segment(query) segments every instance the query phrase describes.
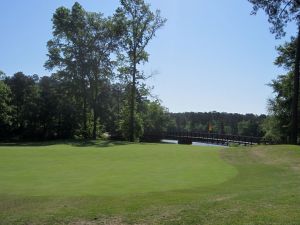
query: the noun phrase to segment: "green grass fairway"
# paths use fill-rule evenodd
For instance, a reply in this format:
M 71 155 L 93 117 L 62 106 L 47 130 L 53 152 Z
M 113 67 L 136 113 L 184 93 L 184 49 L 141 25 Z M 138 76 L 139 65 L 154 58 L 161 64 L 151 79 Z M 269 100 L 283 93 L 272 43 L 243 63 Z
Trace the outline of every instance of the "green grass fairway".
M 219 184 L 233 177 L 237 174 L 237 170 L 232 166 L 225 162 L 219 157 L 217 148 L 212 149 L 208 148 L 200 150 L 190 146 L 185 147 L 173 145 L 143 145 L 129 145 L 101 148 L 84 148 L 74 147 L 67 145 L 59 145 L 43 147 L 25 147 L 5 148 L 1 149 L 0 168 L 0 194 L 8 194 L 24 196 L 117 196 L 132 194 L 188 189 L 204 186 Z
M 206 147 L 160 144 L 139 144 L 91 142 L 85 144 L 78 143 L 64 144 L 51 143 L 42 145 L 0 145 L 0 224 L 34 224 L 46 224 L 50 225 L 61 224 L 79 225 L 114 224 L 226 224 L 231 225 L 300 224 L 300 147 L 286 146 L 263 146 L 248 148 L 238 148 Z

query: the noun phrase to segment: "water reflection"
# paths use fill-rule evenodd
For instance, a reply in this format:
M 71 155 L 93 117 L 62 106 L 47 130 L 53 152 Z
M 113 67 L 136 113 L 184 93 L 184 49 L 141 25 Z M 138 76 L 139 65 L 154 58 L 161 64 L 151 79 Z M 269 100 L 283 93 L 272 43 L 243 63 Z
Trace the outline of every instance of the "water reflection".
M 221 146 L 226 147 L 228 146 L 213 144 L 208 143 L 196 142 L 192 142 L 192 145 L 197 146 L 210 146 L 217 147 Z M 178 141 L 176 140 L 161 140 L 162 143 L 177 144 L 178 144 Z

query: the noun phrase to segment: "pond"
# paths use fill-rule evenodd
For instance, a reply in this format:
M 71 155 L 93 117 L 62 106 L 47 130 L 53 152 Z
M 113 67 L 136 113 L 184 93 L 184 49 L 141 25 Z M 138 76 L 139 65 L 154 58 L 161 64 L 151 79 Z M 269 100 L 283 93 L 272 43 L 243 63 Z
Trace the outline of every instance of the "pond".
M 192 142 L 192 145 L 199 146 L 212 146 L 216 147 L 220 146 L 229 147 L 224 145 L 219 144 L 221 145 L 207 143 L 199 142 Z M 178 144 L 178 141 L 176 140 L 168 140 L 164 139 L 160 141 L 163 143 Z

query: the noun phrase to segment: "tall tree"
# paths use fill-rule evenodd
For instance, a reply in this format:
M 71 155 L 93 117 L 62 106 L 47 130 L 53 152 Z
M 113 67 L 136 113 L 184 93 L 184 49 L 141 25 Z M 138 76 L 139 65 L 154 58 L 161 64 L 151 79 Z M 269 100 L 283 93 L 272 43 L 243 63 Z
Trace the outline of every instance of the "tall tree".
M 276 125 L 278 130 L 277 134 L 281 134 L 279 138 L 285 143 L 287 142 L 287 137 L 290 134 L 293 127 L 292 121 L 293 111 L 292 113 L 293 95 L 293 80 L 294 76 L 293 72 L 295 67 L 295 58 L 297 47 L 297 38 L 292 37 L 290 41 L 283 44 L 277 47 L 278 56 L 275 60 L 274 64 L 287 70 L 287 74 L 281 75 L 272 81 L 269 85 L 272 88 L 275 95 L 274 98 L 270 99 L 268 103 L 270 113 L 273 118 L 273 120 L 277 120 L 277 122 L 270 123 L 267 125 Z M 298 119 L 298 124 L 300 122 Z M 272 122 L 272 119 L 269 120 Z
M 120 0 L 121 6 L 116 11 L 116 18 L 123 22 L 126 32 L 123 36 L 123 47 L 126 53 L 126 59 L 128 63 L 128 67 L 124 72 L 128 74 L 131 78 L 131 92 L 129 104 L 130 106 L 129 119 L 129 125 L 130 131 L 129 138 L 130 142 L 135 140 L 135 134 L 136 102 L 137 80 L 142 79 L 144 81 L 145 77 L 142 72 L 138 70 L 137 66 L 141 63 L 148 61 L 148 54 L 145 49 L 149 42 L 155 35 L 156 31 L 164 25 L 167 19 L 162 18 L 159 10 L 152 12 L 150 8 L 150 5 L 145 3 L 144 0 Z
M 268 20 L 272 25 L 270 31 L 276 35 L 276 38 L 280 38 L 286 35 L 284 29 L 289 22 L 295 22 L 298 27 L 298 31 L 297 38 L 295 59 L 294 74 L 293 82 L 292 115 L 291 138 L 291 143 L 297 144 L 298 128 L 298 110 L 299 88 L 300 66 L 300 0 L 278 0 L 274 1 L 270 0 L 247 0 L 253 4 L 253 9 L 252 13 L 256 14 L 259 9 L 263 9 L 268 16 Z
M 87 138 L 87 98 L 88 94 L 87 87 L 89 86 L 88 81 L 88 59 L 87 32 L 88 34 L 87 25 L 87 14 L 80 4 L 76 2 L 73 6 L 71 10 L 65 7 L 61 7 L 57 9 L 53 16 L 53 38 L 47 43 L 48 49 L 48 59 L 44 66 L 48 69 L 51 70 L 57 67 L 60 70 L 65 72 L 61 75 L 65 75 L 64 79 L 72 80 L 72 82 L 80 91 L 78 101 L 82 101 L 82 132 L 84 137 Z
M 58 8 L 53 17 L 53 39 L 48 42 L 49 55 L 49 60 L 45 63 L 46 68 L 51 69 L 57 67 L 64 72 L 65 78 L 71 80 L 75 87 L 79 87 L 80 92 L 77 96 L 81 98 L 82 102 L 82 113 L 83 117 L 82 124 L 84 137 L 90 136 L 90 129 L 88 129 L 88 115 L 93 117 L 92 132 L 93 138 L 96 138 L 99 116 L 99 104 L 100 88 L 106 80 L 111 78 L 114 65 L 111 54 L 115 52 L 119 46 L 120 36 L 122 35 L 123 27 L 121 23 L 113 18 L 106 18 L 100 13 L 91 13 L 84 10 L 80 4 L 76 2 L 70 10 L 64 7 Z M 89 112 L 90 106 L 92 110 Z
M 111 58 L 111 54 L 117 51 L 121 37 L 123 29 L 119 22 L 113 18 L 104 18 L 102 14 L 98 13 L 87 13 L 87 25 L 88 27 L 86 35 L 88 36 L 87 40 L 88 48 L 88 64 L 89 68 L 88 77 L 90 85 L 91 93 L 91 103 L 93 110 L 93 128 L 92 135 L 94 139 L 96 139 L 97 127 L 97 122 L 99 118 L 99 102 L 101 94 L 99 88 L 105 86 L 105 83 L 112 78 L 113 70 L 115 63 Z
M 294 75 L 293 73 L 295 65 L 295 58 L 297 46 L 297 41 L 293 36 L 290 41 L 283 44 L 277 47 L 278 56 L 276 58 L 274 64 L 287 70 L 287 74 L 279 75 L 276 79 L 272 80 L 269 86 L 273 89 L 274 97 L 268 100 L 268 107 L 270 115 L 269 117 L 263 125 L 263 127 L 266 133 L 266 139 L 273 139 L 273 142 L 278 143 L 278 142 L 285 143 L 289 142 L 288 137 L 291 132 L 292 126 L 292 111 L 293 89 L 293 81 Z

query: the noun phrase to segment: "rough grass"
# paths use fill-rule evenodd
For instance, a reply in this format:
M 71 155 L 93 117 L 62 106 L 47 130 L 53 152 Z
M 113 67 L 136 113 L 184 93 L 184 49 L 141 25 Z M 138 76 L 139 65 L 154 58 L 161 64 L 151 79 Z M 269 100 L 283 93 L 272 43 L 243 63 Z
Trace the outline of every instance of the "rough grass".
M 248 148 L 227 148 L 158 144 L 139 144 L 93 142 L 85 143 L 30 145 L 1 145 L 0 150 L 0 224 L 67 224 L 71 225 L 122 224 L 197 224 L 235 225 L 300 224 L 300 148 L 293 146 L 263 146 Z

